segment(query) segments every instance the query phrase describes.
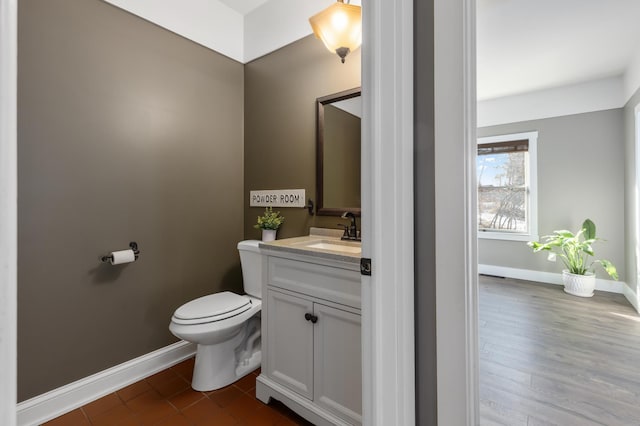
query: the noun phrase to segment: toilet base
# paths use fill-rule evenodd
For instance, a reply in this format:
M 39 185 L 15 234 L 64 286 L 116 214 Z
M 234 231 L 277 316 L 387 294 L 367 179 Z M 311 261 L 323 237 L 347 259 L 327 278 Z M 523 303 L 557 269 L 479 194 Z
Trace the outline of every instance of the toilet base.
M 252 318 L 242 331 L 228 341 L 221 344 L 206 345 L 198 344 L 192 382 L 192 388 L 197 391 L 212 391 L 230 385 L 259 367 L 261 362 L 261 353 L 259 339 L 260 319 Z

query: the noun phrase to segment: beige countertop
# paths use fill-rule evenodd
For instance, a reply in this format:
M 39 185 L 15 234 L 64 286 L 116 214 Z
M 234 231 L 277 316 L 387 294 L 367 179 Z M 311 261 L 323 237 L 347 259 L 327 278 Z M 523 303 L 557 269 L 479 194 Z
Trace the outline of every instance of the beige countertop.
M 354 241 L 344 241 L 340 239 L 343 231 L 341 230 L 311 227 L 310 235 L 290 238 L 260 243 L 260 248 L 268 250 L 281 251 L 297 254 L 312 256 L 328 259 L 354 263 L 359 263 L 361 255 L 361 243 Z

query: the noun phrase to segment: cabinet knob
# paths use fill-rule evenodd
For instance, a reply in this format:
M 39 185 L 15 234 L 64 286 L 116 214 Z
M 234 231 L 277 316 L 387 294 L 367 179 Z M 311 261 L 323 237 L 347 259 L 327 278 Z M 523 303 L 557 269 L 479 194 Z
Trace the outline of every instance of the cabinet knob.
M 310 321 L 315 324 L 317 322 L 318 318 L 318 317 L 310 313 L 306 313 L 305 315 L 305 319 L 308 321 Z

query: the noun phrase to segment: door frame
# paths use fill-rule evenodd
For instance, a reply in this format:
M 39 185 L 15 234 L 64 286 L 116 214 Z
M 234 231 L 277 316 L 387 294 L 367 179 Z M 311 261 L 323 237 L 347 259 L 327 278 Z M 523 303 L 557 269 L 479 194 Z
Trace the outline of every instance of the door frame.
M 370 0 L 363 3 L 362 97 L 363 101 L 362 148 L 362 203 L 363 257 L 372 258 L 372 275 L 362 279 L 363 364 L 363 423 L 368 425 L 415 424 L 415 375 L 414 296 L 413 91 L 413 0 Z M 475 75 L 475 0 L 432 0 L 434 8 L 435 168 L 435 259 L 424 259 L 436 269 L 437 373 L 437 398 L 438 424 L 476 425 L 478 420 L 477 272 L 475 194 L 476 100 Z
M 640 311 L 640 223 L 640 103 L 635 106 L 633 111 L 634 123 L 634 131 L 633 135 L 634 141 L 635 157 L 635 188 L 633 193 L 634 201 L 634 224 L 635 230 L 634 234 L 635 272 L 634 286 L 631 290 L 631 294 L 627 294 L 627 290 L 628 286 L 625 286 L 625 295 L 639 313 Z
M 362 48 L 362 117 L 361 180 L 366 183 L 361 186 L 362 212 L 362 256 L 372 259 L 372 275 L 362 277 L 362 313 L 363 425 L 415 425 L 415 383 L 413 291 L 413 0 L 371 0 L 363 3 L 362 14 L 363 43 Z
M 479 425 L 478 360 L 478 301 L 476 183 L 475 162 L 477 142 L 476 99 L 476 0 L 434 0 L 434 34 L 435 152 L 436 306 L 438 423 L 444 425 Z
M 362 63 L 362 145 L 361 149 L 362 257 L 372 259 L 372 275 L 362 277 L 363 419 L 363 425 L 415 425 L 415 365 L 414 354 L 413 205 L 413 0 L 364 0 L 362 10 L 363 28 Z
M 12 426 L 16 423 L 17 383 L 16 377 L 17 363 L 17 244 L 17 0 L 0 0 L 0 343 L 0 363 L 3 367 L 0 371 L 0 418 L 3 424 Z

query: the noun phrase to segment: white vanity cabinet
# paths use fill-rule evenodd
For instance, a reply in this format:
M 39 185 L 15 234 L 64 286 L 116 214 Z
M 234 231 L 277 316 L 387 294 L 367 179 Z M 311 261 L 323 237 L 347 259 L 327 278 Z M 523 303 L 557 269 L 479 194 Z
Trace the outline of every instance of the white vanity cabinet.
M 314 353 L 314 324 L 304 319 L 313 309 L 313 301 L 269 289 L 267 293 L 267 303 L 270 313 L 267 317 L 267 335 L 269 339 L 265 356 L 262 363 L 262 373 L 284 386 L 309 399 L 313 399 Z
M 362 421 L 361 322 L 360 309 L 360 277 L 359 266 L 355 261 L 347 262 L 265 250 L 266 260 L 264 267 L 262 326 L 262 370 L 257 382 L 256 396 L 265 403 L 272 398 L 280 401 L 316 425 L 360 425 Z
M 318 319 L 314 333 L 314 400 L 317 404 L 330 411 L 352 424 L 361 424 L 362 403 L 361 342 L 361 314 L 316 303 L 314 307 L 314 312 Z

